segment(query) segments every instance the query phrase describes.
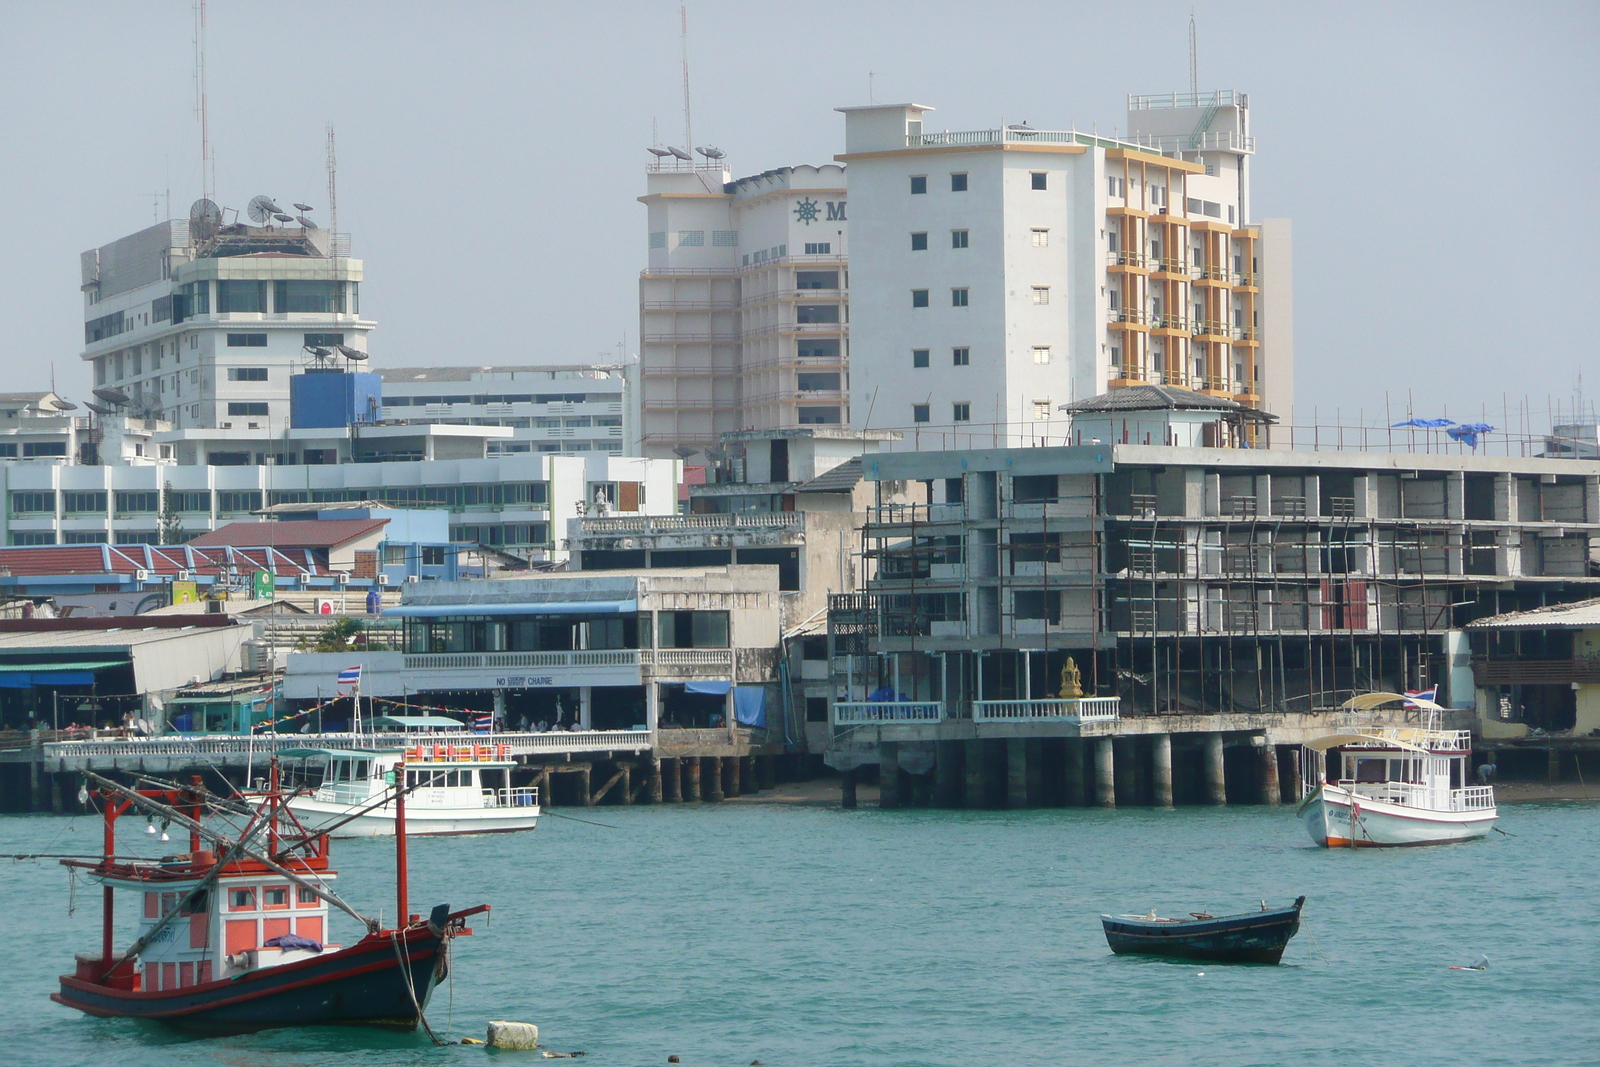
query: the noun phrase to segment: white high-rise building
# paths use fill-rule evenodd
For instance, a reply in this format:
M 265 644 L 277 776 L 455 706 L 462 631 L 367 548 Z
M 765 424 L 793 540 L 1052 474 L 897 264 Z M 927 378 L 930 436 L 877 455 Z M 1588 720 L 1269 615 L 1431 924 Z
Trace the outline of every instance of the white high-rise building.
M 722 432 L 849 423 L 847 223 L 844 168 L 835 165 L 782 168 L 735 181 L 721 162 L 694 164 L 671 160 L 652 165 L 647 173 L 648 263 L 640 278 L 640 383 L 644 456 L 667 457 L 679 449 L 705 452 L 715 448 Z
M 1122 386 L 1153 383 L 1182 386 L 1288 416 L 1293 384 L 1289 226 L 1285 220 L 1254 221 L 1250 210 L 1248 101 L 1241 93 L 1130 97 L 1125 140 L 1019 124 L 1002 129 L 934 133 L 928 127 L 928 107 L 906 104 L 844 108 L 849 187 L 854 217 L 851 413 L 857 427 L 909 429 L 907 443 L 1017 445 L 1066 435 L 1059 407 Z
M 178 429 L 283 430 L 289 425 L 289 375 L 310 361 L 309 348 L 341 346 L 362 352 L 375 323 L 359 315 L 363 262 L 348 257 L 348 236 L 294 223 L 269 227 L 209 221 L 202 211 L 193 230 L 188 220 L 169 220 L 82 254 L 82 282 L 85 304 L 85 361 L 92 363 L 95 388 L 110 391 L 121 411 L 160 418 Z

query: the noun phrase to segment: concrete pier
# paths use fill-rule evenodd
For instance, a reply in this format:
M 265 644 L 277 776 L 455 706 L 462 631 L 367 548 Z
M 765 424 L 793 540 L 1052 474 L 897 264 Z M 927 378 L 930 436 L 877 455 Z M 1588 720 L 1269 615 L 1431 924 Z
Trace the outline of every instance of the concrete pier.
M 1024 738 L 1011 738 L 1006 740 L 1007 778 L 1007 807 L 1015 809 L 1026 808 L 1028 803 L 1027 776 L 1028 772 L 1027 745 Z
M 1153 803 L 1156 807 L 1173 807 L 1173 784 L 1171 734 L 1154 734 L 1152 740 L 1152 760 Z
M 853 810 L 857 808 L 857 769 L 852 768 L 841 773 L 841 807 L 847 810 Z
M 1218 731 L 1205 734 L 1205 747 L 1204 766 L 1208 800 L 1213 805 L 1223 806 L 1227 804 L 1222 734 Z
M 678 758 L 670 758 L 663 761 L 665 800 L 670 803 L 679 803 L 683 800 L 682 787 L 682 766 L 683 760 Z
M 664 796 L 664 787 L 662 761 L 658 759 L 650 760 L 648 783 L 649 787 L 648 794 L 649 799 L 652 804 L 659 804 L 663 802 Z
M 1260 756 L 1260 767 L 1262 802 L 1269 806 L 1278 806 L 1282 801 L 1277 750 L 1274 744 L 1267 742 L 1262 745 Z
M 1118 805 L 1135 805 L 1140 803 L 1137 787 L 1137 770 L 1136 747 L 1137 739 L 1132 737 L 1118 737 L 1113 740 L 1113 771 L 1114 793 Z
M 1063 765 L 1063 780 L 1065 788 L 1065 803 L 1069 806 L 1086 806 L 1084 770 L 1084 745 L 1080 738 L 1066 738 Z
M 1112 737 L 1100 737 L 1095 740 L 1095 788 L 1097 805 L 1104 808 L 1112 808 L 1116 807 L 1114 753 Z
M 719 757 L 704 757 L 702 761 L 702 799 L 711 802 L 721 802 L 725 796 L 723 758 Z
M 702 771 L 700 758 L 691 756 L 682 758 L 685 795 L 686 800 L 696 802 L 702 800 Z
M 899 808 L 902 804 L 899 759 L 899 743 L 886 741 L 879 744 L 879 808 L 884 809 Z

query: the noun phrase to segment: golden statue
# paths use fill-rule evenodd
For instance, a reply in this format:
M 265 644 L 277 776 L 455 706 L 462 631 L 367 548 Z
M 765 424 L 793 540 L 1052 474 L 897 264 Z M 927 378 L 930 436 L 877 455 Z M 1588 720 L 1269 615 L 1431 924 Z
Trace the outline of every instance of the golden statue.
M 1081 684 L 1081 673 L 1073 658 L 1069 656 L 1061 672 L 1061 684 L 1059 695 L 1060 699 L 1076 699 L 1084 696 Z

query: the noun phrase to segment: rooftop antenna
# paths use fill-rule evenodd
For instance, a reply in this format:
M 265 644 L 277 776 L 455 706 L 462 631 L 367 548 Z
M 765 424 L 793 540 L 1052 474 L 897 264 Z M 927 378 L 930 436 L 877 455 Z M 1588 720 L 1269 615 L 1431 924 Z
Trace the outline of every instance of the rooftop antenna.
M 875 103 L 874 84 L 875 72 L 869 70 L 869 103 Z
M 200 125 L 202 157 L 201 162 L 202 199 L 210 199 L 215 184 L 214 163 L 209 137 L 208 104 L 205 69 L 206 59 L 207 0 L 196 0 L 194 38 L 196 98 L 196 115 Z
M 1194 9 L 1191 7 L 1191 16 L 1189 24 L 1189 65 L 1191 96 L 1198 97 L 1197 62 L 1196 23 Z
M 686 0 L 680 0 L 682 67 L 684 106 L 685 136 L 684 144 L 686 148 L 693 146 L 691 119 L 689 65 L 687 38 L 687 9 Z
M 335 258 L 338 235 L 336 188 L 336 148 L 334 124 L 330 121 L 326 128 L 326 160 L 329 212 L 329 255 L 330 261 Z

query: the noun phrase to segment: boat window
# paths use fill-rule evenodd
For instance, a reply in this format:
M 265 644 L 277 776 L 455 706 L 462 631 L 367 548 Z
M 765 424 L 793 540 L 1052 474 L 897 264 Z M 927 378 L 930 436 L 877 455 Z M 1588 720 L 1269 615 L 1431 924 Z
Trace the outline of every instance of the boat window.
M 177 901 L 177 893 L 163 893 L 161 897 L 160 911 L 163 916 L 172 910 Z
M 302 887 L 298 889 L 298 900 L 300 904 L 315 904 L 318 900 L 316 893 L 311 889 Z
M 365 780 L 369 777 L 370 771 L 370 761 L 365 759 L 356 761 L 355 768 L 355 776 L 356 780 Z
M 334 779 L 338 781 L 346 781 L 350 780 L 351 761 L 347 759 L 336 760 Z
M 200 890 L 190 899 L 181 912 L 185 916 L 201 914 L 205 914 L 209 907 L 209 893 L 205 890 Z
M 229 891 L 229 904 L 231 910 L 246 910 L 254 908 L 254 888 L 236 888 Z
M 266 887 L 263 892 L 265 907 L 282 907 L 287 905 L 287 887 Z
M 1357 759 L 1357 765 L 1356 782 L 1381 782 L 1386 780 L 1387 768 L 1387 760 L 1379 759 Z

